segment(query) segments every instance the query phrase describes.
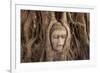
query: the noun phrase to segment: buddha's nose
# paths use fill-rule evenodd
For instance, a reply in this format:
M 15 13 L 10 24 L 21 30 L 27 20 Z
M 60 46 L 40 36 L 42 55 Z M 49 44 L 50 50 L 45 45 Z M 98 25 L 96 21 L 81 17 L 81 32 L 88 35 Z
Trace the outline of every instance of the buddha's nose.
M 61 46 L 63 45 L 63 41 L 61 37 L 59 37 L 58 40 L 58 45 Z

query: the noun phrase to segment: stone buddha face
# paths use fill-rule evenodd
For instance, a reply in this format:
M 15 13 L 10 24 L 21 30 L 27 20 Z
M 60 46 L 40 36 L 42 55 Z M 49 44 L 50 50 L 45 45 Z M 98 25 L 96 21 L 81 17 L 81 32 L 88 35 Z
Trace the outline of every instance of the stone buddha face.
M 66 29 L 61 23 L 57 23 L 53 25 L 51 29 L 51 38 L 50 36 L 51 40 L 50 38 L 51 42 L 51 43 L 53 50 L 59 53 L 63 51 L 63 49 L 65 41 L 67 34 Z

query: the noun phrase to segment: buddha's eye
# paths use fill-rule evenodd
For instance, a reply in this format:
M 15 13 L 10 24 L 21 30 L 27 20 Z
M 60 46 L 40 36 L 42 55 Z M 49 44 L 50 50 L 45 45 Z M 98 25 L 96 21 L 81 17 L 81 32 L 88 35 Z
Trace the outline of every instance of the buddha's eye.
M 66 38 L 66 35 L 61 35 L 61 38 L 64 38 L 62 39 Z

